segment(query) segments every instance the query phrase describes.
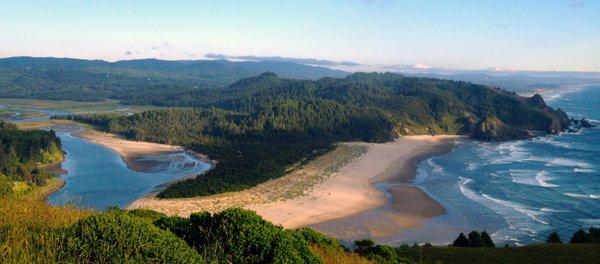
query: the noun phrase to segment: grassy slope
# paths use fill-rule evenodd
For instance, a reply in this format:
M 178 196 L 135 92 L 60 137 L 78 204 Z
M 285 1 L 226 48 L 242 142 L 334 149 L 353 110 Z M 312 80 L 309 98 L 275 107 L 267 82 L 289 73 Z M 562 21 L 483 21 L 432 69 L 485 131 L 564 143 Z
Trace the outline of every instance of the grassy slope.
M 54 207 L 47 205 L 46 196 L 58 189 L 63 184 L 58 178 L 52 178 L 45 187 L 32 187 L 26 188 L 22 185 L 15 185 L 18 189 L 13 195 L 6 197 L 0 197 L 0 263 L 43 263 L 52 258 L 61 250 L 56 245 L 56 237 L 52 229 L 68 226 L 78 220 L 91 214 L 91 212 L 68 207 Z

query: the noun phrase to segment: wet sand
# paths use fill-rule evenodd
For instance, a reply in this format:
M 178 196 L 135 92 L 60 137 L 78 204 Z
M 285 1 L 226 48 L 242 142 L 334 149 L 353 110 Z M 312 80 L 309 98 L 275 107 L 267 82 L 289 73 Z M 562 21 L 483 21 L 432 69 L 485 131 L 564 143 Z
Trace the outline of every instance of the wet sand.
M 446 212 L 444 208 L 418 188 L 409 184 L 416 174 L 416 163 L 432 155 L 444 153 L 452 149 L 456 136 L 405 136 L 393 142 L 381 144 L 359 143 L 344 143 L 333 151 L 319 158 L 281 178 L 270 181 L 247 190 L 204 197 L 176 199 L 159 199 L 151 197 L 141 198 L 127 208 L 147 208 L 173 215 L 187 216 L 191 213 L 201 211 L 215 212 L 230 207 L 242 207 L 255 211 L 267 220 L 287 228 L 295 228 L 303 226 L 311 226 L 335 237 L 343 239 L 358 238 L 381 238 L 398 235 L 401 230 L 417 226 L 426 220 Z M 289 195 L 290 190 L 300 187 L 304 188 L 299 195 Z M 384 192 L 375 186 L 379 183 L 384 183 L 390 186 Z M 327 164 L 344 164 L 334 170 L 326 169 Z
M 417 161 L 436 154 L 447 152 L 452 148 L 456 136 L 405 136 L 393 142 L 381 144 L 353 143 L 366 145 L 369 151 L 355 162 L 344 167 L 328 180 L 317 186 L 308 195 L 294 199 L 266 204 L 248 206 L 266 219 L 287 228 L 293 228 L 311 225 L 324 232 L 339 238 L 347 237 L 343 232 L 358 232 L 356 237 L 378 237 L 378 234 L 389 234 L 393 228 L 409 228 L 420 224 L 422 220 L 430 218 L 445 212 L 442 206 L 429 197 L 419 189 L 408 184 L 416 174 L 416 165 Z M 353 218 L 377 209 L 385 209 L 387 221 L 374 218 L 365 218 L 364 224 L 368 232 L 359 231 L 360 227 L 350 223 Z M 347 223 L 341 223 L 339 228 L 325 228 L 318 225 L 343 218 Z M 376 188 L 374 184 L 382 182 L 387 183 L 402 184 L 391 188 L 387 193 Z
M 138 141 L 133 141 L 125 139 L 117 135 L 86 129 L 76 135 L 93 143 L 99 144 L 112 150 L 119 154 L 130 169 L 140 172 L 147 172 L 163 165 L 159 160 L 148 158 L 150 156 L 183 152 L 187 151 L 182 147 L 162 144 Z M 199 159 L 212 165 L 213 167 L 216 162 L 209 159 L 202 154 L 194 153 Z

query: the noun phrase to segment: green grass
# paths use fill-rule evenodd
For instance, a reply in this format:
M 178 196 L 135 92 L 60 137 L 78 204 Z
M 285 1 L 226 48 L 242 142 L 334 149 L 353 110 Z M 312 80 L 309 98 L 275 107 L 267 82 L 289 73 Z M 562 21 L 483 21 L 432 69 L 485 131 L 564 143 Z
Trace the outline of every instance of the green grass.
M 54 230 L 68 226 L 80 219 L 89 216 L 91 212 L 69 207 L 54 207 L 47 205 L 46 196 L 60 188 L 62 182 L 54 177 L 45 187 L 37 187 L 21 183 L 14 186 L 15 193 L 11 195 L 0 197 L 0 263 L 46 263 L 56 257 L 60 251 L 57 234 Z
M 119 111 L 126 111 L 136 113 L 158 108 L 154 106 L 124 105 L 117 100 L 107 100 L 99 102 L 83 102 L 67 100 L 61 100 L 57 101 L 53 100 L 23 99 L 0 98 L 0 105 L 5 105 L 15 107 L 29 108 L 49 110 L 76 113 L 104 112 Z

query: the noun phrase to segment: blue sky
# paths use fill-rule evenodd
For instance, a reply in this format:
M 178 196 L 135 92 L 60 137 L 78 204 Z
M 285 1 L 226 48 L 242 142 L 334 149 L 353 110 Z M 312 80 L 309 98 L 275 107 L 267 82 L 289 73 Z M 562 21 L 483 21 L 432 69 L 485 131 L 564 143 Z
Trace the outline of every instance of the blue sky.
M 202 59 L 208 53 L 238 56 L 244 55 L 313 58 L 341 61 L 353 61 L 369 65 L 382 64 L 427 65 L 440 68 L 469 69 L 501 68 L 506 69 L 600 71 L 600 0 L 458 1 L 388 1 L 382 0 L 294 1 L 145 1 L 2 1 L 0 11 L 0 57 L 23 55 L 92 58 L 112 60 L 154 57 L 165 59 Z

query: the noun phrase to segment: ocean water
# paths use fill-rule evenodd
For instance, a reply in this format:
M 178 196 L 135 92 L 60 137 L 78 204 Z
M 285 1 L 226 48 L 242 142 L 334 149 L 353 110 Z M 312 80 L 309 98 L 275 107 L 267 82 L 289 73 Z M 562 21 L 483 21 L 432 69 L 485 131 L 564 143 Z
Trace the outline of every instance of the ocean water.
M 147 172 L 139 172 L 129 169 L 120 156 L 113 151 L 100 145 L 95 144 L 74 136 L 67 132 L 56 133 L 60 138 L 67 154 L 61 166 L 69 173 L 61 176 L 66 182 L 65 186 L 48 198 L 49 203 L 53 205 L 71 204 L 81 208 L 89 208 L 103 210 L 112 206 L 125 207 L 135 200 L 154 190 L 155 186 L 192 174 L 199 174 L 209 169 L 210 165 L 201 161 L 189 152 L 144 156 L 143 159 L 150 160 L 156 160 L 161 163 Z
M 474 229 L 488 231 L 496 242 L 520 245 L 544 241 L 551 232 L 558 231 L 563 241 L 567 241 L 577 229 L 600 225 L 600 127 L 575 132 L 544 136 L 535 139 L 494 143 L 467 141 L 458 141 L 455 149 L 449 153 L 431 158 L 420 163 L 414 184 L 422 189 L 446 208 L 448 213 L 434 218 L 425 223 L 423 227 L 407 231 L 399 241 L 450 243 L 459 232 L 467 232 Z M 600 118 L 600 86 L 589 86 L 548 96 L 547 103 L 553 107 L 559 107 L 575 118 L 584 117 L 597 125 Z

